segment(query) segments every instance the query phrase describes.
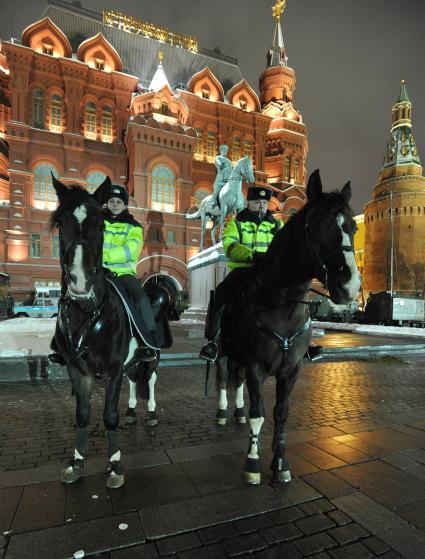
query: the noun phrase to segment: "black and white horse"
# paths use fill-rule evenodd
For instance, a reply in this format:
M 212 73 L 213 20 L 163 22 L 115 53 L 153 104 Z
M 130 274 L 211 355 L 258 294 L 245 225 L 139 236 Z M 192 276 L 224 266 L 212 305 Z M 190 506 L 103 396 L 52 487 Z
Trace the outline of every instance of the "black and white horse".
M 264 379 L 272 374 L 276 379 L 276 398 L 274 413 L 273 459 L 271 465 L 274 481 L 287 482 L 292 478 L 286 454 L 285 429 L 289 408 L 289 396 L 302 367 L 304 355 L 311 339 L 311 324 L 306 297 L 313 278 L 317 278 L 328 288 L 331 299 L 338 304 L 345 304 L 355 299 L 360 287 L 360 278 L 354 257 L 353 238 L 356 227 L 349 205 L 351 194 L 350 182 L 339 192 L 323 193 L 319 171 L 315 171 L 310 177 L 307 188 L 307 203 L 276 235 L 267 252 L 264 260 L 251 281 L 237 293 L 230 311 L 222 318 L 221 343 L 229 362 L 228 372 L 229 382 L 236 387 L 241 383 L 241 368 L 244 366 L 250 401 L 249 417 L 250 429 L 250 440 L 244 471 L 248 484 L 257 484 L 261 482 L 261 475 L 259 451 L 259 437 L 265 414 L 262 390 Z
M 108 488 L 117 488 L 123 485 L 124 477 L 117 431 L 119 421 L 118 406 L 124 368 L 134 363 L 133 379 L 140 385 L 147 382 L 139 376 L 145 375 L 149 366 L 137 367 L 139 347 L 134 337 L 125 311 L 119 297 L 108 281 L 102 267 L 103 235 L 103 224 L 102 205 L 107 199 L 111 186 L 109 177 L 92 195 L 78 185 L 66 186 L 53 177 L 53 184 L 60 203 L 51 218 L 51 225 L 59 228 L 60 248 L 63 287 L 66 294 L 60 308 L 55 336 L 56 343 L 65 360 L 76 401 L 77 434 L 74 455 L 66 468 L 62 471 L 61 478 L 64 483 L 73 483 L 81 477 L 88 448 L 88 428 L 90 416 L 90 400 L 95 377 L 101 377 L 105 384 L 105 401 L 103 418 L 108 438 L 108 475 L 106 484 Z

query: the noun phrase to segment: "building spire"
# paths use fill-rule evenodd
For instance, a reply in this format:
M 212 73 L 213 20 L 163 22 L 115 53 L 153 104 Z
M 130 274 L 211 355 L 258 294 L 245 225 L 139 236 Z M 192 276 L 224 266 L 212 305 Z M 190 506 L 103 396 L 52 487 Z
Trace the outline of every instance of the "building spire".
M 421 165 L 412 131 L 411 112 L 412 105 L 408 96 L 406 87 L 405 80 L 401 80 L 401 86 L 398 98 L 392 109 L 392 120 L 391 137 L 388 144 L 383 166 L 384 169 L 401 165 Z
M 286 0 L 276 0 L 276 4 L 271 7 L 273 16 L 276 22 L 275 27 L 272 47 L 267 54 L 267 67 L 280 66 L 287 66 L 287 61 L 286 50 L 284 46 L 283 35 L 280 23 L 281 16 L 286 7 Z
M 152 79 L 148 89 L 151 91 L 158 91 L 162 89 L 166 85 L 171 89 L 169 82 L 164 69 L 162 65 L 162 62 L 164 58 L 164 53 L 160 50 L 158 54 L 159 63 L 156 71 Z

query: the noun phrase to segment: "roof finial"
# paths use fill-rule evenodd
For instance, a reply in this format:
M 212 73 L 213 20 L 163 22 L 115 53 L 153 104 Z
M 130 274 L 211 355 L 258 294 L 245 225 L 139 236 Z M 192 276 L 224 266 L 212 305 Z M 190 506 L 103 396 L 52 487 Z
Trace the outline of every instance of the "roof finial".
M 285 9 L 286 5 L 286 0 L 276 0 L 276 4 L 271 8 L 272 10 L 273 17 L 275 18 L 276 22 L 280 22 L 281 15 Z
M 158 54 L 159 62 L 161 65 L 164 58 L 164 53 L 163 51 L 159 51 Z

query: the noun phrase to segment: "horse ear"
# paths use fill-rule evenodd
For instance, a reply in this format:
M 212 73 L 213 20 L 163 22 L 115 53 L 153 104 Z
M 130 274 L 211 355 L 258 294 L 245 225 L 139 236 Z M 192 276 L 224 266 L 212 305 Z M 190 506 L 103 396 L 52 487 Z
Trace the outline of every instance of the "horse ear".
M 103 182 L 95 191 L 92 195 L 93 198 L 101 205 L 105 204 L 107 202 L 109 195 L 111 191 L 111 187 L 112 185 L 109 176 L 106 176 L 105 180 Z
M 348 181 L 341 190 L 340 194 L 341 194 L 347 205 L 350 202 L 352 193 L 351 188 L 351 183 L 352 182 Z
M 69 192 L 68 188 L 51 173 L 53 186 L 55 189 L 59 202 L 63 202 L 64 196 Z
M 320 172 L 318 168 L 310 175 L 307 187 L 307 195 L 308 201 L 314 203 L 318 201 L 322 193 L 322 184 L 320 176 Z

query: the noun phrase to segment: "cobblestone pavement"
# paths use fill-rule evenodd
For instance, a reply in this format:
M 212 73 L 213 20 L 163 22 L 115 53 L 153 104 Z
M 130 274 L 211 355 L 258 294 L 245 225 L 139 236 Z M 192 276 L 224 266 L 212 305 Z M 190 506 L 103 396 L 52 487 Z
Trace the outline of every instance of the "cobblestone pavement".
M 106 439 L 102 424 L 103 392 L 101 384 L 97 385 L 92 400 L 92 434 L 85 478 L 73 486 L 65 487 L 58 481 L 61 464 L 73 454 L 75 405 L 67 382 L 0 384 L 0 534 L 0 559 L 27 559 L 72 557 L 80 549 L 88 556 L 112 559 L 152 558 L 175 555 L 182 559 L 244 557 L 297 559 L 301 557 L 330 558 L 425 558 L 425 359 L 386 359 L 306 365 L 294 389 L 287 428 L 287 437 L 293 481 L 284 487 L 271 483 L 269 471 L 274 379 L 265 382 L 266 420 L 262 433 L 263 485 L 246 488 L 241 474 L 249 427 L 234 424 L 231 404 L 226 428 L 215 427 L 216 398 L 211 382 L 209 398 L 204 397 L 204 370 L 198 367 L 161 370 L 157 385 L 158 427 L 149 429 L 144 425 L 145 402 L 138 403 L 139 420 L 135 426 L 121 426 L 121 447 L 127 472 L 125 487 L 112 493 L 105 489 Z M 124 415 L 128 391 L 125 385 L 120 406 Z

